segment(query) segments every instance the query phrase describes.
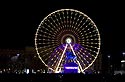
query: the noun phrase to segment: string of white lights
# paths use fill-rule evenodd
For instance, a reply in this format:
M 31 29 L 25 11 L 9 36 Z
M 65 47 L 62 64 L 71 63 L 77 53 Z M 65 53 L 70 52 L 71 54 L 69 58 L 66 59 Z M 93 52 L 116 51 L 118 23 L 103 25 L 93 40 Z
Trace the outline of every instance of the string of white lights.
M 80 69 L 83 70 L 85 70 L 86 69 L 93 64 L 93 63 L 97 57 L 99 53 L 100 47 L 100 35 L 96 25 L 95 24 L 88 16 L 81 12 L 77 10 L 71 9 L 62 9 L 55 11 L 51 13 L 43 19 L 38 27 L 38 28 L 35 35 L 35 46 L 37 54 L 40 59 L 45 65 L 46 66 L 54 71 L 55 71 L 55 68 L 57 68 L 58 63 L 62 64 L 62 62 L 58 62 L 57 58 L 55 58 L 58 56 L 54 56 L 53 56 L 52 60 L 50 60 L 52 53 L 56 50 L 56 52 L 54 55 L 58 55 L 61 59 L 62 57 L 62 61 L 65 61 L 64 57 L 65 56 L 61 57 L 61 54 L 64 52 L 58 51 L 62 49 L 60 47 L 57 51 L 56 49 L 60 46 L 61 45 L 65 44 L 65 40 L 68 36 L 69 37 L 71 38 L 73 43 L 79 44 L 85 48 L 90 54 L 92 57 L 90 61 L 89 60 L 89 65 L 86 65 L 85 69 Z M 83 65 L 81 64 L 83 61 L 81 61 L 77 60 L 79 61 L 81 65 L 81 68 L 83 68 Z M 82 57 L 84 56 L 79 56 L 79 59 L 84 59 Z M 79 55 L 83 55 L 84 54 L 79 54 Z M 88 61 L 87 59 L 84 61 Z M 83 51 L 79 52 L 82 53 Z M 50 65 L 47 64 L 49 63 Z M 85 54 L 86 56 L 86 52 Z M 84 57 L 86 58 L 88 57 Z M 58 67 L 59 69 L 59 66 Z

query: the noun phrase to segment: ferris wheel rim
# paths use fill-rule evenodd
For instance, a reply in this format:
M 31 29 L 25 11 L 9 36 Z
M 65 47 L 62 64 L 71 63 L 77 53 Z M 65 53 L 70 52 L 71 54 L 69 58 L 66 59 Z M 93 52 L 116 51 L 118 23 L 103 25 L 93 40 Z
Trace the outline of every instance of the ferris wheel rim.
M 87 69 L 94 63 L 98 56 L 100 51 L 101 41 L 100 34 L 98 29 L 96 25 L 91 18 L 84 13 L 80 11 L 73 9 L 60 9 L 58 10 L 57 10 L 49 14 L 45 17 L 44 18 L 40 23 L 35 34 L 35 48 L 38 56 L 44 65 L 48 67 L 50 69 L 54 71 L 54 69 L 50 67 L 43 61 L 42 56 L 41 58 L 38 50 L 37 42 L 36 41 L 39 29 L 40 29 L 40 26 L 43 22 L 44 24 L 44 22 L 47 18 L 53 14 L 61 11 L 66 11 L 64 10 L 68 11 L 66 10 L 70 11 L 74 11 L 83 15 L 86 17 L 88 18 L 86 19 L 89 19 L 94 25 L 96 29 L 98 36 L 99 39 L 98 52 L 95 53 L 97 54 L 94 59 L 91 63 L 92 64 L 88 64 L 90 65 L 86 67 L 83 71 Z

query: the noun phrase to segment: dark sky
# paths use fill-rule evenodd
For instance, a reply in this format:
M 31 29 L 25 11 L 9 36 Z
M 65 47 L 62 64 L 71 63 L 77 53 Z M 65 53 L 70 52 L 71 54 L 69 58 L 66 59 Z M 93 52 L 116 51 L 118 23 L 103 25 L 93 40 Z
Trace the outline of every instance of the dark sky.
M 34 48 L 34 38 L 36 30 L 42 19 L 50 13 L 56 10 L 64 8 L 70 8 L 78 10 L 86 14 L 94 21 L 98 28 L 100 32 L 101 36 L 101 52 L 104 54 L 111 54 L 115 58 L 118 60 L 117 57 L 119 57 L 120 59 L 119 53 L 120 55 L 122 51 L 125 51 L 125 46 L 124 48 L 125 42 L 124 37 L 125 33 L 124 30 L 125 26 L 124 19 L 125 18 L 124 14 L 124 4 L 121 3 L 123 2 L 106 2 L 100 1 L 102 2 L 96 1 L 97 2 L 91 1 L 83 1 L 75 0 L 77 1 L 72 1 L 56 0 L 58 1 L 53 0 L 47 1 L 42 2 L 43 1 L 41 0 L 41 2 L 35 2 L 29 1 L 30 2 L 20 1 L 16 1 L 2 2 L 0 8 L 0 48 L 4 48 L 4 49 L 8 48 L 12 48 L 16 49 L 19 48 L 23 48 L 26 46 L 33 46 Z

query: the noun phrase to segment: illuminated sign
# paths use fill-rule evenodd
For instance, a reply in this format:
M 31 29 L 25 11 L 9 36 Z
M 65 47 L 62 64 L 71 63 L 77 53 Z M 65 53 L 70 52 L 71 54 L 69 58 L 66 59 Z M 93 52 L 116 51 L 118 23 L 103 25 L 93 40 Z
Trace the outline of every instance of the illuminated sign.
M 65 69 L 78 69 L 78 67 L 65 67 Z

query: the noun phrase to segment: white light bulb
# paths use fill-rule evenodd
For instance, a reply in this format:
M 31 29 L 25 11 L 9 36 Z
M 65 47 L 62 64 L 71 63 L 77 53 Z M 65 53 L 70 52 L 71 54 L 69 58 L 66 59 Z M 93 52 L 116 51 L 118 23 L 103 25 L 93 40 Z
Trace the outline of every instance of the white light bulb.
M 71 42 L 71 38 L 67 38 L 66 41 L 66 43 L 70 44 Z

